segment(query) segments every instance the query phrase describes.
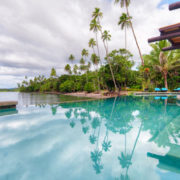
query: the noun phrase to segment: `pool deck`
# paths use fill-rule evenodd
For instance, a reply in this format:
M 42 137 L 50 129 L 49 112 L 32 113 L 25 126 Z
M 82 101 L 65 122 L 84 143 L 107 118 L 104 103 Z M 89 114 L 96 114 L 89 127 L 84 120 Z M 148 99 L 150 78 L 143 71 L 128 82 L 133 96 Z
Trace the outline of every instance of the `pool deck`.
M 180 96 L 180 92 L 138 92 L 133 94 L 136 96 L 178 96 L 179 97 Z
M 16 101 L 2 101 L 4 102 L 0 102 L 0 109 L 7 109 L 12 108 L 16 108 L 16 105 L 19 103 Z

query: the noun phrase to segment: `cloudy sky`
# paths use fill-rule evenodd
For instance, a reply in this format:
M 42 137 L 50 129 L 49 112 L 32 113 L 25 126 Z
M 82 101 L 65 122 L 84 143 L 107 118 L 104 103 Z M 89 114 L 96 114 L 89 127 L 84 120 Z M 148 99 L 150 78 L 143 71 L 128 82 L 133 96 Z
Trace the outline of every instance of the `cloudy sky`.
M 16 87 L 18 82 L 21 82 L 26 74 L 30 78 L 40 74 L 49 75 L 51 67 L 55 67 L 58 75 L 64 73 L 64 66 L 68 61 L 68 57 L 70 53 L 74 54 L 78 63 L 81 51 L 84 48 L 88 48 L 88 42 L 91 37 L 95 37 L 93 33 L 89 31 L 89 25 L 91 18 L 91 14 L 95 7 L 100 7 L 104 14 L 102 21 L 102 28 L 111 31 L 112 39 L 109 45 L 110 49 L 124 48 L 124 32 L 117 26 L 118 18 L 124 10 L 119 7 L 114 5 L 114 0 L 0 0 L 0 88 L 9 88 Z M 132 0 L 129 10 L 131 15 L 133 16 L 133 23 L 143 55 L 151 50 L 147 42 L 148 38 L 159 35 L 158 28 L 175 23 L 179 22 L 180 10 L 172 11 L 168 11 L 168 4 L 178 0 Z M 130 29 L 128 32 L 128 48 L 134 55 L 134 59 L 137 63 L 140 62 L 137 49 Z M 104 55 L 103 45 L 101 43 L 101 55 Z

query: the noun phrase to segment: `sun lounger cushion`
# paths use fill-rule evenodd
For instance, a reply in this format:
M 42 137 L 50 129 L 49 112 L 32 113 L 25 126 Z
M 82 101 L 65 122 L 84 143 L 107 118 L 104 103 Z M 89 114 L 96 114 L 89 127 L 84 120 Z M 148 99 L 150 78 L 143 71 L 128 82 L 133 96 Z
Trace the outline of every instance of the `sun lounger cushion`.
M 155 88 L 155 91 L 161 91 L 160 88 Z

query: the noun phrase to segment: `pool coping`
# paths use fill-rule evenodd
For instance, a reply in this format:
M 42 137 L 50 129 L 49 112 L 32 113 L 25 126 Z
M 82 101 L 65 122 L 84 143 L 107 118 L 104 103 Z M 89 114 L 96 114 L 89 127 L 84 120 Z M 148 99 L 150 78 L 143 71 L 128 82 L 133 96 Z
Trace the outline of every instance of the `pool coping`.
M 137 92 L 139 93 L 134 93 L 135 96 L 171 96 L 175 95 L 176 97 L 176 95 L 180 95 L 180 92 Z

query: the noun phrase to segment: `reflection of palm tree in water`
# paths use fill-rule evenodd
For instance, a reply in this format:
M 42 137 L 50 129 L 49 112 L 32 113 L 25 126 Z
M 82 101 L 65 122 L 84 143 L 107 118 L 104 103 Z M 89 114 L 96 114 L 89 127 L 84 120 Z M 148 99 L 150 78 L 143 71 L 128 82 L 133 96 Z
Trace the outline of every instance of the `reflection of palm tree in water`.
M 127 118 L 125 121 L 125 125 L 123 129 L 120 130 L 120 133 L 123 134 L 124 134 L 125 138 L 125 147 L 124 152 L 125 153 L 121 152 L 121 156 L 118 156 L 118 159 L 122 168 L 127 170 L 126 171 L 125 174 L 122 174 L 120 175 L 120 180 L 130 180 L 130 176 L 129 178 L 128 173 L 129 168 L 132 164 L 132 159 L 137 143 L 140 136 L 141 131 L 142 127 L 142 122 L 141 122 L 137 136 L 132 150 L 131 154 L 128 154 L 126 148 L 127 141 L 126 134 L 131 130 L 132 126 L 128 124 L 127 123 Z M 115 178 L 118 180 L 119 178 Z
M 102 168 L 103 170 L 103 165 L 101 163 L 101 159 L 103 154 L 101 149 L 100 151 L 99 148 L 99 140 L 101 128 L 102 122 L 102 118 L 100 122 L 98 119 L 100 118 L 94 118 L 93 122 L 92 123 L 92 127 L 94 128 L 94 132 L 93 135 L 89 136 L 91 137 L 89 138 L 91 143 L 94 144 L 96 141 L 96 148 L 93 153 L 92 151 L 91 154 L 91 158 L 94 163 L 93 166 L 97 174 L 101 173 Z M 106 128 L 106 134 L 104 140 L 102 144 L 102 148 L 105 152 L 109 151 L 109 150 L 111 146 L 111 141 L 108 140 L 108 128 Z M 112 119 L 112 117 L 114 110 L 117 98 L 117 96 L 114 100 L 114 101 L 111 113 L 110 115 L 110 119 Z M 98 132 L 97 139 L 94 134 L 95 134 L 95 131 L 97 127 L 99 127 Z
M 99 141 L 101 126 L 102 122 L 102 118 L 100 122 L 98 125 L 99 129 L 98 128 L 98 133 L 96 141 L 96 147 L 94 151 L 95 152 L 91 152 L 91 158 L 94 164 L 93 165 L 94 170 L 95 168 L 96 174 L 100 174 L 102 169 L 103 169 L 103 164 L 102 166 L 101 161 L 102 155 L 103 155 L 101 150 L 99 150 Z
M 121 156 L 118 157 L 118 159 L 120 162 L 122 168 L 126 168 L 126 172 L 125 175 L 121 174 L 121 180 L 128 180 L 130 179 L 128 175 L 128 172 L 129 168 L 132 164 L 132 158 L 137 144 L 140 134 L 142 127 L 142 121 L 139 129 L 138 134 L 135 141 L 131 154 L 124 154 L 122 151 Z
M 66 117 L 69 121 L 71 119 L 72 115 L 73 109 L 69 109 L 65 114 Z M 75 124 L 74 120 L 72 119 L 69 124 L 71 128 L 74 128 Z
M 95 132 L 96 132 L 94 128 L 93 133 L 93 134 L 89 136 L 89 140 L 91 144 L 95 144 L 95 143 L 97 139 L 96 135 L 95 137 Z
M 91 158 L 93 162 L 93 168 L 95 169 L 96 173 L 96 174 L 100 174 L 102 169 L 103 169 L 103 166 L 101 162 L 102 154 L 103 156 L 102 150 L 99 149 L 99 141 L 101 129 L 102 122 L 102 118 L 100 119 L 99 117 L 95 117 L 92 122 L 91 125 L 94 130 L 93 134 L 91 135 L 90 135 L 89 139 L 92 144 L 95 144 L 96 141 L 96 147 L 94 151 L 92 152 L 91 153 Z M 98 127 L 98 133 L 96 138 L 95 134 L 96 130 Z
M 111 141 L 108 140 L 108 128 L 106 128 L 106 134 L 103 142 L 102 147 L 105 152 L 109 151 L 109 150 L 111 147 Z M 114 111 L 117 98 L 117 95 L 114 100 L 113 105 L 110 116 L 110 120 L 112 120 L 113 113 Z
M 60 106 L 56 105 L 52 105 L 51 107 L 52 115 L 56 115 L 57 111 L 57 108 Z

